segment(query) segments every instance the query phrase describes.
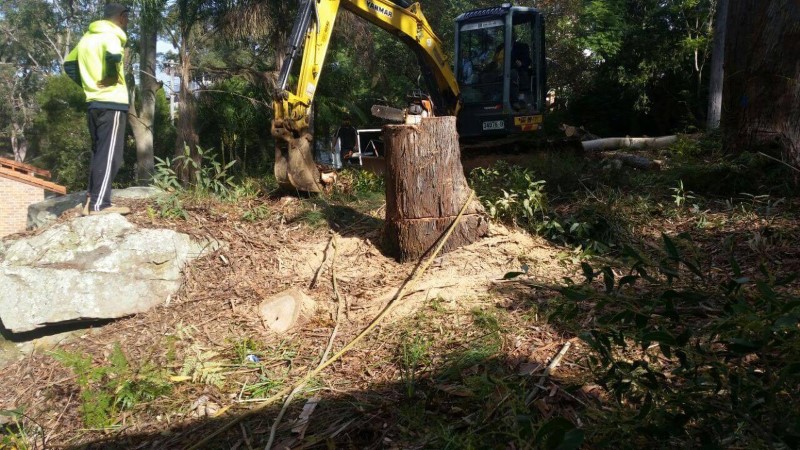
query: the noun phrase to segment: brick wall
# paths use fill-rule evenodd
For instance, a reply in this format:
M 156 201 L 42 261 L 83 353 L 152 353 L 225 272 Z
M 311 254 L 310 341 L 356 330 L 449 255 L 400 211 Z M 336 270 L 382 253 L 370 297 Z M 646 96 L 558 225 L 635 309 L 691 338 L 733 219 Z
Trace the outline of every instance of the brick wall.
M 0 175 L 0 237 L 19 232 L 24 231 L 27 225 L 27 211 L 30 204 L 40 202 L 44 200 L 44 189 L 5 178 Z

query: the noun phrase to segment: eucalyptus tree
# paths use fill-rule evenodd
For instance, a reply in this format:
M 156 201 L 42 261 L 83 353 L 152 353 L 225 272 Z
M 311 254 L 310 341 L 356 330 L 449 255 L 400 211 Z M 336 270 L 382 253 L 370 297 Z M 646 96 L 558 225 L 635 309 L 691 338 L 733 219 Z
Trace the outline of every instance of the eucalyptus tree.
M 766 0 L 757 2 L 747 1 L 729 3 L 725 57 L 726 76 L 723 94 L 723 131 L 728 149 L 735 152 L 774 149 L 781 153 L 796 169 L 800 171 L 800 63 L 800 4 L 795 0 Z
M 132 81 L 129 85 L 131 100 L 128 115 L 131 128 L 135 138 L 137 159 L 136 170 L 136 181 L 141 184 L 149 184 L 152 180 L 154 169 L 154 142 L 156 102 L 156 93 L 161 86 L 156 78 L 158 36 L 163 24 L 163 17 L 167 4 L 167 0 L 135 0 L 138 11 L 138 39 L 136 39 L 136 47 L 139 58 L 139 83 L 138 90 Z M 133 81 L 133 76 L 128 78 Z
M 0 129 L 10 141 L 10 146 L 15 159 L 19 161 L 25 160 L 28 152 L 28 139 L 26 133 L 38 111 L 38 106 L 35 95 L 42 87 L 46 77 L 57 72 L 70 40 L 70 29 L 64 26 L 57 13 L 50 3 L 44 0 L 8 0 L 0 3 L 0 100 Z
M 724 59 L 728 4 L 728 0 L 718 0 L 716 16 L 714 22 L 714 28 L 713 45 L 711 67 L 707 121 L 707 130 L 713 130 L 719 128 L 721 118 L 724 71 Z

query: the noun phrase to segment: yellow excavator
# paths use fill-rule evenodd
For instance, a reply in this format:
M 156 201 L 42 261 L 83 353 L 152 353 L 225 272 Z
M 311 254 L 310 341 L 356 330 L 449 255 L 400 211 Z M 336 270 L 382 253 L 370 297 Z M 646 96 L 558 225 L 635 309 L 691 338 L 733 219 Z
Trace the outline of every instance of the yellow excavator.
M 456 115 L 461 140 L 492 140 L 534 131 L 540 128 L 545 107 L 545 65 L 543 17 L 537 9 L 504 3 L 500 6 L 469 11 L 456 17 L 455 64 L 451 62 L 418 4 L 403 0 L 299 0 L 299 7 L 279 75 L 271 130 L 276 139 L 275 177 L 282 187 L 308 192 L 320 192 L 322 188 L 321 176 L 313 157 L 309 132 L 310 110 L 319 81 L 339 10 L 343 9 L 385 30 L 407 44 L 416 55 L 426 84 L 427 93 L 417 96 L 408 108 L 400 109 L 384 106 L 373 107 L 373 114 L 388 120 L 406 121 L 418 115 Z M 293 67 L 302 54 L 302 63 L 293 88 L 288 87 Z

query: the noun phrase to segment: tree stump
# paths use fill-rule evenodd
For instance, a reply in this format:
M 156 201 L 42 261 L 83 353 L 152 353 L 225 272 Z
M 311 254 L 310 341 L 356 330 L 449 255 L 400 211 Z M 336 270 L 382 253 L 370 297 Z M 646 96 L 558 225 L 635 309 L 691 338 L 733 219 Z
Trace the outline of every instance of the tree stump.
M 384 234 L 388 250 L 402 261 L 416 259 L 431 251 L 458 214 L 471 192 L 466 180 L 461 163 L 455 117 L 424 118 L 421 123 L 414 125 L 391 125 L 383 127 L 383 135 L 386 157 L 386 216 Z M 465 211 L 464 215 L 442 251 L 446 252 L 471 243 L 486 235 L 489 230 L 483 207 L 475 198 Z

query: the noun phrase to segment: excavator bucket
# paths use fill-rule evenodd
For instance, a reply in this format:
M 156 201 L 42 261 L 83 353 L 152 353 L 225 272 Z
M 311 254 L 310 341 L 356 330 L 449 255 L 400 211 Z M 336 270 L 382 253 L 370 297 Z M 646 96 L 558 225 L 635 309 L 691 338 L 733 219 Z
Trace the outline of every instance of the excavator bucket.
M 313 157 L 311 142 L 313 137 L 307 133 L 303 133 L 298 137 L 294 137 L 292 133 L 285 129 L 273 126 L 272 132 L 276 139 L 275 159 L 274 172 L 277 181 L 282 189 L 299 191 L 311 193 L 318 193 L 322 192 L 321 176 Z

